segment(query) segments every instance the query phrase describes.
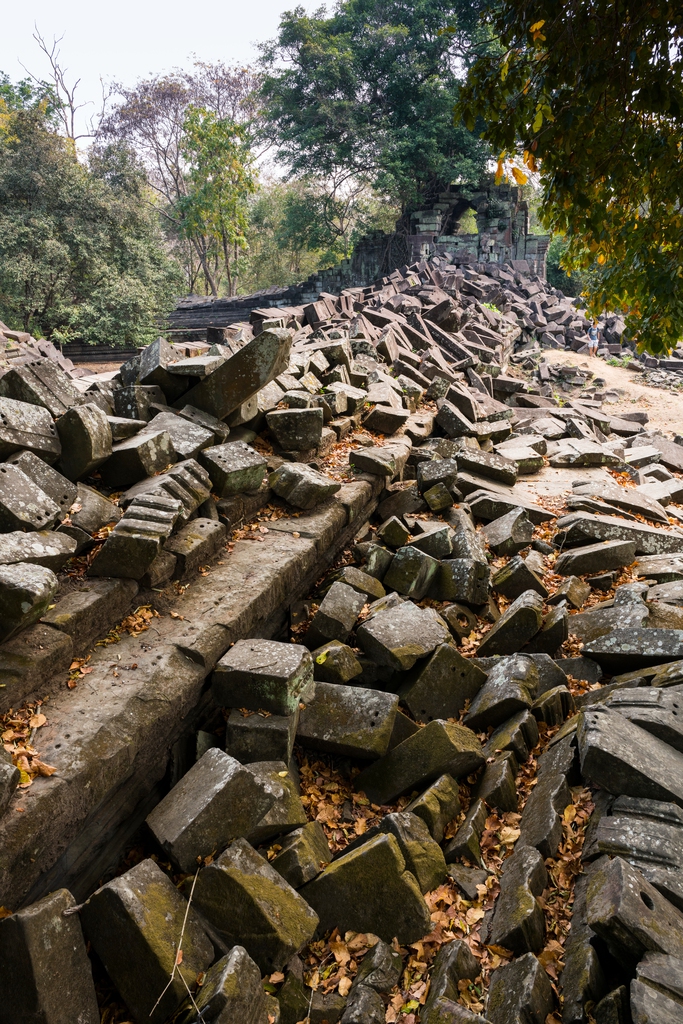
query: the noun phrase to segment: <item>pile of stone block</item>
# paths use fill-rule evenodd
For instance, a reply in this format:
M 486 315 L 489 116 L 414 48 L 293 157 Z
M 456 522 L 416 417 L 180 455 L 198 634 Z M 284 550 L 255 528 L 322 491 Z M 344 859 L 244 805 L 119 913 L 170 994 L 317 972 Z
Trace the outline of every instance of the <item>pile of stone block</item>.
M 571 787 L 583 782 L 597 791 L 561 984 L 567 1022 L 674 1021 L 682 1000 L 683 887 L 679 879 L 683 743 L 677 721 L 683 678 L 683 496 L 683 448 L 647 428 L 646 413 L 614 418 L 597 398 L 559 402 L 513 371 L 549 343 L 573 345 L 583 327 L 576 309 L 517 266 L 451 268 L 444 257 L 403 270 L 362 293 L 325 296 L 302 309 L 255 311 L 252 324 L 223 330 L 213 344 L 172 345 L 160 339 L 112 374 L 80 377 L 47 352 L 0 369 L 0 652 L 30 628 L 65 630 L 83 652 L 140 594 L 190 576 L 224 550 L 227 530 L 274 498 L 305 514 L 336 494 L 341 483 L 324 472 L 326 453 L 347 438 L 347 473 L 373 477 L 379 499 L 372 523 L 361 525 L 350 555 L 316 585 L 307 625 L 277 639 L 239 638 L 208 667 L 206 700 L 225 727 L 198 736 L 196 760 L 146 818 L 147 858 L 103 884 L 79 909 L 63 889 L 0 920 L 0 947 L 12 970 L 0 973 L 0 1020 L 99 1021 L 86 941 L 135 1020 L 264 1024 L 277 1021 L 381 1022 L 402 968 L 395 946 L 418 943 L 434 928 L 425 896 L 449 879 L 470 899 L 484 879 L 481 840 L 490 811 L 521 813 L 518 841 L 502 866 L 499 897 L 479 928 L 481 942 L 512 954 L 489 978 L 483 1019 L 466 1009 L 459 995 L 481 972 L 466 942 L 451 942 L 436 956 L 420 1017 L 422 1024 L 542 1024 L 558 1005 L 539 956 L 547 939 L 541 897 L 549 881 L 545 860 L 557 856 Z M 298 763 L 307 752 L 334 760 L 378 811 L 378 823 L 337 852 L 301 799 Z M 302 950 L 334 929 L 376 937 L 346 994 L 314 992 L 305 985 Z M 577 473 L 560 515 L 551 503 L 531 500 L 527 483 L 548 468 Z M 522 810 L 517 777 L 539 750 L 540 734 L 558 729 L 538 759 L 536 782 Z M 88 562 L 81 588 L 60 593 L 60 573 L 74 556 Z M 20 778 L 16 766 L 0 759 L 0 807 L 6 809 Z M 581 656 L 566 656 L 569 635 L 581 644 Z M 267 995 L 262 976 L 281 978 Z M 470 800 L 461 816 L 461 785 Z M 571 692 L 578 677 L 588 692 Z

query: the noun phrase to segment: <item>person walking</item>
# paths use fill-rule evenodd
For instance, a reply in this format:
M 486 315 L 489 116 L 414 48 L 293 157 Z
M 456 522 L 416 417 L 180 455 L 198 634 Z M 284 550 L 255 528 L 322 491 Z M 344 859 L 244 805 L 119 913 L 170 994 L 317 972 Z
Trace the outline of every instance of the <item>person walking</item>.
M 598 321 L 594 318 L 588 330 L 588 340 L 589 356 L 596 356 L 597 354 L 599 338 Z

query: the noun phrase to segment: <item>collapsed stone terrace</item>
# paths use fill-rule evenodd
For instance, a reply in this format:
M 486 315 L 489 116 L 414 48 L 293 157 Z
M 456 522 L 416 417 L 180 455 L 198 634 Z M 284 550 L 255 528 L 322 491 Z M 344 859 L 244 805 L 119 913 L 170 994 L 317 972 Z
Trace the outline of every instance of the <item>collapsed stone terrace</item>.
M 0 924 L 0 943 L 14 976 L 2 986 L 0 1018 L 14 1021 L 38 1004 L 45 1019 L 193 1021 L 443 1021 L 609 1020 L 676 1005 L 683 918 L 677 854 L 683 796 L 677 706 L 683 650 L 682 448 L 648 427 L 643 409 L 612 416 L 606 394 L 576 372 L 560 401 L 538 359 L 545 334 L 570 346 L 583 329 L 580 310 L 519 266 L 457 268 L 442 260 L 410 268 L 360 295 L 322 296 L 307 308 L 253 312 L 251 324 L 222 329 L 212 344 L 154 344 L 112 374 L 81 375 L 46 344 L 6 331 L 0 393 L 0 581 L 4 742 L 0 899 L 11 912 Z M 72 988 L 55 1003 L 53 978 L 66 972 Z M 96 993 L 82 935 L 90 942 Z

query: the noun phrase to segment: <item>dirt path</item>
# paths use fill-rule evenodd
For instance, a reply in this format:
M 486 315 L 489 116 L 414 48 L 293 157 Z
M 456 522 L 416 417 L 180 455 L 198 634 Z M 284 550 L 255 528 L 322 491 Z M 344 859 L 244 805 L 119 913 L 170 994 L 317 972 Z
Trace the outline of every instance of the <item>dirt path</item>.
M 608 388 L 618 388 L 623 390 L 624 396 L 616 403 L 605 403 L 609 409 L 615 413 L 631 411 L 637 408 L 647 411 L 650 419 L 647 429 L 658 429 L 668 434 L 683 433 L 683 392 L 678 394 L 639 383 L 639 374 L 621 367 L 610 365 L 600 358 L 564 351 L 548 351 L 545 356 L 548 362 L 555 364 L 571 365 L 591 370 L 595 376 L 604 379 Z

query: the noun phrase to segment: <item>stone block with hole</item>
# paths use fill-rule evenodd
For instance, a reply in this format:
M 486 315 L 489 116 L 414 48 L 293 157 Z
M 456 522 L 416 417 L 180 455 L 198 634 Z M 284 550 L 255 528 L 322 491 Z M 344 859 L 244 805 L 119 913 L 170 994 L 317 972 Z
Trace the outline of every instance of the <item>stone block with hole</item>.
M 8 532 L 22 530 L 51 530 L 60 519 L 61 509 L 43 490 L 16 465 L 9 463 L 0 464 L 0 532 Z
M 5 458 L 11 454 L 25 449 L 31 451 L 48 463 L 53 464 L 61 453 L 61 442 L 54 422 L 48 410 L 26 402 L 0 397 L 0 458 Z
M 301 711 L 297 733 L 297 741 L 306 748 L 368 760 L 377 759 L 387 752 L 391 738 L 399 699 L 395 694 L 354 686 L 347 686 L 335 683 L 317 682 L 314 696 Z
M 243 441 L 234 441 L 204 449 L 199 456 L 199 461 L 211 478 L 213 491 L 220 497 L 227 497 L 240 493 L 257 491 L 265 478 L 267 467 L 266 459 Z
M 165 543 L 165 549 L 176 557 L 175 577 L 183 579 L 208 562 L 223 547 L 227 532 L 224 524 L 206 518 L 195 518 Z

